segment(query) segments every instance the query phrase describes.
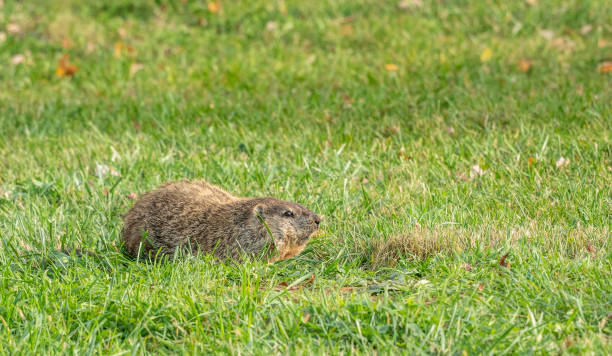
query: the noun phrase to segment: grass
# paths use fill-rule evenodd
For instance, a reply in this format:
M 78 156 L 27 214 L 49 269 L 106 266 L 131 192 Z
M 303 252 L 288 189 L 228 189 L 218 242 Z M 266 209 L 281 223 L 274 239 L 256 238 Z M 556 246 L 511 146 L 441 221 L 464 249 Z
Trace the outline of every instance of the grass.
M 612 13 L 607 1 L 414 1 L 399 9 L 397 1 L 223 1 L 220 7 L 197 1 L 4 1 L 0 14 L 0 201 L 0 354 L 143 354 L 148 353 L 327 354 L 608 354 L 612 352 L 612 260 L 610 228 L 612 224 L 612 76 L 600 69 L 612 56 Z M 203 178 L 241 196 L 271 196 L 300 202 L 324 216 L 324 236 L 314 239 L 298 258 L 269 265 L 258 261 L 235 265 L 193 258 L 166 264 L 132 262 L 121 256 L 121 218 L 137 196 L 165 181 Z M 65 256 L 57 250 L 76 246 L 104 256 Z M 58 75 L 58 62 L 66 53 L 75 75 Z

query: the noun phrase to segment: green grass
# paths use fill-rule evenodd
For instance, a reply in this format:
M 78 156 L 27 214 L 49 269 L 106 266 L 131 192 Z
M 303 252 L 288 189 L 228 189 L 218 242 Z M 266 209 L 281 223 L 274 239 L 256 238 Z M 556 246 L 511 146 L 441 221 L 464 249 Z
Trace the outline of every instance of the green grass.
M 0 354 L 131 354 L 156 353 L 311 354 L 398 354 L 608 354 L 612 352 L 612 73 L 601 73 L 600 63 L 612 60 L 612 10 L 607 0 L 577 1 L 428 1 L 399 10 L 396 1 L 222 1 L 220 12 L 211 12 L 206 2 L 186 1 L 4 1 L 0 15 L 0 122 Z M 272 196 L 301 203 L 324 216 L 325 236 L 314 239 L 298 258 L 269 265 L 259 262 L 235 265 L 194 258 L 160 265 L 126 260 L 121 253 L 121 216 L 132 205 L 131 193 L 142 194 L 165 181 L 203 178 L 241 196 Z M 57 76 L 58 61 L 66 53 L 78 70 L 72 77 Z M 66 256 L 58 249 L 80 247 L 102 254 L 104 258 Z M 563 168 L 555 164 L 562 156 L 571 162 Z M 517 64 L 527 59 L 531 66 L 527 72 Z M 509 267 L 498 264 L 505 253 Z

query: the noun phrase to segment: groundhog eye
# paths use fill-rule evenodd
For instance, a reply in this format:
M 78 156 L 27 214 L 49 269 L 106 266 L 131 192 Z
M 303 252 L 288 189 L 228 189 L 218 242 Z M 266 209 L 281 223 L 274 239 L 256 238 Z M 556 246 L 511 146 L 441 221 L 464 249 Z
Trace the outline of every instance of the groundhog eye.
M 295 216 L 293 212 L 289 210 L 286 211 L 282 214 L 287 217 L 293 217 Z

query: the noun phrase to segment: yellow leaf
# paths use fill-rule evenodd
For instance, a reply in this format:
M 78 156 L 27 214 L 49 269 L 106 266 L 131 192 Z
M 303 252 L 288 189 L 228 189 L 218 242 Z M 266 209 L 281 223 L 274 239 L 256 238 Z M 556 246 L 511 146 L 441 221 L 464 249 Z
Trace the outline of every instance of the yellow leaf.
M 487 48 L 481 53 L 480 60 L 481 58 L 481 62 L 485 62 L 489 61 L 492 57 L 493 53 L 491 49 Z
M 116 42 L 114 46 L 114 56 L 117 58 L 121 56 L 123 50 L 123 46 L 124 47 L 122 42 Z
M 69 61 L 69 57 L 66 53 L 64 56 L 59 59 L 57 68 L 56 69 L 56 74 L 61 77 L 64 76 L 71 76 L 75 74 L 77 72 L 78 68 L 70 63 Z
M 400 68 L 395 64 L 393 64 L 389 63 L 385 65 L 385 69 L 388 71 L 396 71 Z
M 600 73 L 611 73 L 612 71 L 612 62 L 610 61 L 605 62 L 601 63 L 599 69 Z
M 520 71 L 525 72 L 525 73 L 530 71 L 533 63 L 532 62 L 531 60 L 525 59 L 521 59 L 518 63 L 517 65 Z
M 213 13 L 217 13 L 219 11 L 220 7 L 220 3 L 216 1 L 210 1 L 212 2 L 208 2 L 208 10 Z

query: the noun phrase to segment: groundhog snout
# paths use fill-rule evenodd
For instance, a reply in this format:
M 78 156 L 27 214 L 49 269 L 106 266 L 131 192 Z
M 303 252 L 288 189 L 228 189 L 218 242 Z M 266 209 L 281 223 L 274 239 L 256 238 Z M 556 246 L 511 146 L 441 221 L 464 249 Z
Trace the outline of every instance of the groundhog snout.
M 318 215 L 314 214 L 313 215 L 313 221 L 316 225 L 318 227 L 321 221 L 320 217 Z

